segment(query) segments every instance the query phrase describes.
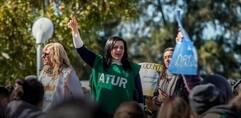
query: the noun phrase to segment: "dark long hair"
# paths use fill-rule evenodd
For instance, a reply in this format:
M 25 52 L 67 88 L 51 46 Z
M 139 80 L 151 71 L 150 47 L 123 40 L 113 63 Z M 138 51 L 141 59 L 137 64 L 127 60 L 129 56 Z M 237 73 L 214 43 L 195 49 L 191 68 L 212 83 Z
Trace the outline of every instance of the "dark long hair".
M 103 61 L 104 66 L 104 70 L 106 70 L 110 67 L 112 60 L 111 51 L 114 47 L 114 45 L 115 45 L 117 41 L 122 41 L 124 45 L 124 52 L 123 56 L 121 60 L 122 65 L 125 71 L 126 70 L 131 69 L 130 63 L 128 59 L 127 49 L 127 45 L 125 40 L 120 37 L 116 36 L 112 36 L 114 37 L 110 37 L 107 41 L 105 45 L 104 52 L 104 61 L 103 59 L 104 63 Z

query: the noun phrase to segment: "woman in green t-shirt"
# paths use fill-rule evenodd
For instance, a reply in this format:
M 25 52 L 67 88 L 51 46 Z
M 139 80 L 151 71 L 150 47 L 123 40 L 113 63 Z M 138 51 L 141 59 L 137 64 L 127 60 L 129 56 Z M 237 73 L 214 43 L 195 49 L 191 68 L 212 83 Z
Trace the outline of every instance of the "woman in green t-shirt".
M 91 89 L 91 93 L 94 98 L 101 106 L 107 113 L 113 114 L 117 108 L 120 104 L 126 101 L 136 101 L 143 104 L 143 95 L 142 91 L 141 82 L 139 75 L 140 66 L 136 64 L 132 63 L 128 60 L 127 48 L 126 41 L 121 38 L 117 36 L 111 37 L 107 40 L 104 50 L 104 56 L 97 55 L 89 50 L 85 47 L 83 42 L 80 37 L 78 30 L 78 24 L 75 17 L 72 17 L 68 25 L 72 31 L 73 41 L 74 45 L 82 59 L 92 68 L 92 71 L 90 83 Z

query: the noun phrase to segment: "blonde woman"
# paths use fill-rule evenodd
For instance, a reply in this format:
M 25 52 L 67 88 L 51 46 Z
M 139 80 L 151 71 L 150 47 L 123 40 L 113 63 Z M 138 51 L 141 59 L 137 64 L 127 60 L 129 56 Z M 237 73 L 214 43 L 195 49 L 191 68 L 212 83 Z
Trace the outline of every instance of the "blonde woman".
M 48 43 L 43 49 L 42 57 L 44 66 L 39 77 L 39 79 L 42 83 L 43 84 L 45 93 L 44 94 L 43 107 L 43 111 L 47 111 L 48 110 L 53 106 L 57 104 L 62 102 L 64 99 L 72 97 L 81 97 L 83 93 L 81 89 L 81 86 L 78 78 L 69 61 L 69 59 L 65 50 L 63 46 L 59 43 Z

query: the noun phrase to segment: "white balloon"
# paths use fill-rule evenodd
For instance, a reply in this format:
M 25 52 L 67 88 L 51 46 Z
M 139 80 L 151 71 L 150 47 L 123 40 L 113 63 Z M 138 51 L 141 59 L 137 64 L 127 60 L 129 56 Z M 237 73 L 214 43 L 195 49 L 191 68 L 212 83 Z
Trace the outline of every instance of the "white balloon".
M 36 44 L 44 43 L 47 40 L 52 37 L 53 31 L 54 29 L 53 24 L 51 20 L 45 17 L 42 17 L 38 19 L 34 22 L 32 29 L 32 34 L 36 40 Z

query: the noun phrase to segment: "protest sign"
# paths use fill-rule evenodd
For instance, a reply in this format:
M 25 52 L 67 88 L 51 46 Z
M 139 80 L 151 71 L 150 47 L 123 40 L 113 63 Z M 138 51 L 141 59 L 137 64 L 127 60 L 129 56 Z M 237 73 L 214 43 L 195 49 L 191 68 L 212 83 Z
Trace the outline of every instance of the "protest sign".
M 181 23 L 180 16 L 180 11 L 177 11 L 176 14 L 176 19 L 178 23 L 178 25 L 182 34 L 183 34 L 183 39 L 176 44 L 173 54 L 172 59 L 168 68 L 169 72 L 176 74 L 189 75 L 197 75 L 197 67 L 198 61 L 196 49 L 189 37 L 187 33 L 184 29 Z
M 141 80 L 143 90 L 143 94 L 146 96 L 153 96 L 154 91 L 157 85 L 157 82 L 160 77 L 160 72 L 162 69 L 162 65 L 154 63 L 139 63 L 140 66 L 141 64 L 141 68 L 139 72 Z

